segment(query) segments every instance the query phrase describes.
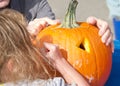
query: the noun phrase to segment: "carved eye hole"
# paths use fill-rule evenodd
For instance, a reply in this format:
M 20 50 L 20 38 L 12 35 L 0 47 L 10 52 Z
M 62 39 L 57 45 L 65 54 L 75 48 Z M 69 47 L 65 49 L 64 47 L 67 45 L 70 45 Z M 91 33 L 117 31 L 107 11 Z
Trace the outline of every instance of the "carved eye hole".
M 85 49 L 85 47 L 82 42 L 79 46 L 79 48 L 83 49 L 84 51 Z
M 79 45 L 78 47 L 83 50 L 89 52 L 90 52 L 90 44 L 87 38 L 85 38 Z

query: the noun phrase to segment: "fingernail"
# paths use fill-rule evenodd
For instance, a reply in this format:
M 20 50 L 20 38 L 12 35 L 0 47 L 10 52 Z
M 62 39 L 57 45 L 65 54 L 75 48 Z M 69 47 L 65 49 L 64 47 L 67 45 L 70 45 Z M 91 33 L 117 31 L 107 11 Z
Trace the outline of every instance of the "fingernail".
M 101 39 L 104 44 L 105 42 L 105 40 L 103 38 Z
M 106 43 L 106 46 L 110 45 L 108 44 L 110 43 Z
M 100 30 L 98 34 L 101 36 L 102 36 L 102 32 Z

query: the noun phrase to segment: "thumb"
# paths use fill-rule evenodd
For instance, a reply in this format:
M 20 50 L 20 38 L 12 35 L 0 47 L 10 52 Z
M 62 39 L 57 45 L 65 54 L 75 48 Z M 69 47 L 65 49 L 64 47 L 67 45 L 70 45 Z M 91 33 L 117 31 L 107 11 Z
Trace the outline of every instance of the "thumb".
M 55 50 L 58 46 L 54 44 L 50 43 L 44 42 L 44 45 L 46 49 L 50 51 L 51 50 Z

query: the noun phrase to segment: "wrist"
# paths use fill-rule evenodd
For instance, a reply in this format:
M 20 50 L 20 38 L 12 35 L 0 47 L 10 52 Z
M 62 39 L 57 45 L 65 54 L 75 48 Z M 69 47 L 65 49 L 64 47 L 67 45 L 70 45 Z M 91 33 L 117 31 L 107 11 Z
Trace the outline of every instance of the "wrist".
M 59 72 L 59 68 L 60 70 L 63 66 L 64 68 L 64 66 L 66 63 L 66 62 L 65 58 L 58 58 L 60 59 L 56 59 L 54 62 L 55 67 Z

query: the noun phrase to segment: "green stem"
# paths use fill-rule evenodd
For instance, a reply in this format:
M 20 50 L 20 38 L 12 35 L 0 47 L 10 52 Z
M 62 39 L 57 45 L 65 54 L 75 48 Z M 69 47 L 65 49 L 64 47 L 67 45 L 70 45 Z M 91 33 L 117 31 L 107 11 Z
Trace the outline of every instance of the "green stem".
M 70 1 L 69 6 L 67 12 L 63 21 L 59 27 L 64 28 L 74 28 L 79 26 L 76 22 L 76 17 L 75 12 L 76 14 L 76 8 L 78 3 L 77 0 L 71 0 L 71 3 Z

